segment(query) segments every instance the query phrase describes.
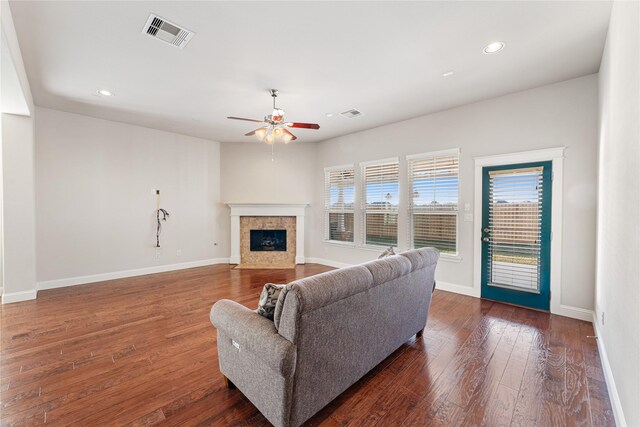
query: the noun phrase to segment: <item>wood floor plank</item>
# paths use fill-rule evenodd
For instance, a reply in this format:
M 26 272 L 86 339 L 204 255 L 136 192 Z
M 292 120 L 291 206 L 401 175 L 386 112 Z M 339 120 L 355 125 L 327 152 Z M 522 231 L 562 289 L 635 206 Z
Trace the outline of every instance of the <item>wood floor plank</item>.
M 500 383 L 496 388 L 494 394 L 484 412 L 483 420 L 479 425 L 483 425 L 497 427 L 507 427 L 511 425 L 513 414 L 518 396 L 518 391 L 512 389 Z
M 592 420 L 588 389 L 586 368 L 579 331 L 579 327 L 572 327 L 574 322 L 568 322 L 569 319 L 562 318 L 561 322 L 566 325 L 566 353 L 565 388 L 563 398 L 564 413 L 568 424 L 576 426 L 584 426 L 591 425 Z
M 266 426 L 271 425 L 239 391 L 225 388 L 218 368 L 215 330 L 209 322 L 209 311 L 214 301 L 227 297 L 255 309 L 264 282 L 285 283 L 331 269 L 320 265 L 309 264 L 289 270 L 235 270 L 224 264 L 39 292 L 38 300 L 0 306 L 0 426 L 52 425 L 203 426 Z M 437 290 L 434 294 L 425 335 L 412 338 L 307 422 L 305 426 L 387 425 L 481 425 L 492 426 L 550 424 L 614 426 L 613 416 L 595 340 L 586 338 L 594 332 L 588 323 Z

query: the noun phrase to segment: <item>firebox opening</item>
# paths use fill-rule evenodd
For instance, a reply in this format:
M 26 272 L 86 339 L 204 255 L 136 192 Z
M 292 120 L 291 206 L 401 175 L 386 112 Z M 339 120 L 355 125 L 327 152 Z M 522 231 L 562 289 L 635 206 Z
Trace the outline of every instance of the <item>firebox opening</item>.
M 286 230 L 250 230 L 250 251 L 271 251 L 286 252 L 287 249 L 286 244 L 287 239 Z

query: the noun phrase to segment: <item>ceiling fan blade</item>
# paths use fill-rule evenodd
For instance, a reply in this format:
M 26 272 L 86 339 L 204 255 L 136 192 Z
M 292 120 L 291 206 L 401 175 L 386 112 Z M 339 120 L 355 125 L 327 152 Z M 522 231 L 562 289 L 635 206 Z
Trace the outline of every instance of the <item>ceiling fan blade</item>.
M 231 117 L 226 117 L 229 119 L 247 121 L 261 123 L 265 122 L 263 121 L 265 120 L 260 120 L 245 118 L 236 117 L 230 116 Z
M 318 129 L 321 127 L 317 124 L 313 123 L 311 123 L 289 122 L 291 123 L 287 123 L 287 126 L 293 128 L 299 128 L 314 129 Z
M 296 136 L 286 129 L 284 128 L 282 128 L 283 132 L 291 136 L 291 138 L 289 142 L 292 141 L 296 140 L 297 138 Z
M 254 130 L 250 132 L 245 134 L 245 136 L 251 136 L 255 134 L 258 130 L 263 129 L 265 128 L 261 127 L 259 128 Z

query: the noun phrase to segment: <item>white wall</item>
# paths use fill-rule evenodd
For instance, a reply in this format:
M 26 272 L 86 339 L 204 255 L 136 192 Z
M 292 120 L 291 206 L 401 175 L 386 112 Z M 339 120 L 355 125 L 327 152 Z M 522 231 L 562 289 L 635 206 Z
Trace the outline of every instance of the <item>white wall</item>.
M 3 225 L 3 270 L 4 276 L 3 303 L 35 298 L 36 294 L 35 224 L 34 167 L 34 134 L 33 117 L 15 115 L 2 113 L 2 121 Z
M 366 161 L 459 147 L 461 151 L 460 164 L 460 207 L 469 202 L 473 213 L 474 171 L 474 157 L 562 146 L 566 146 L 564 176 L 564 239 L 562 285 L 562 304 L 588 310 L 593 308 L 594 279 L 592 266 L 595 262 L 596 185 L 597 91 L 597 75 L 580 78 L 509 95 L 326 141 L 319 145 L 314 183 L 316 196 L 313 211 L 314 223 L 323 225 L 323 167 Z M 459 252 L 462 259 L 458 262 L 444 260 L 438 265 L 437 277 L 439 281 L 470 288 L 473 284 L 473 222 L 464 222 L 461 214 L 459 220 Z M 322 227 L 316 227 L 311 237 L 311 256 L 346 263 L 362 262 L 377 257 L 378 253 L 363 249 L 342 247 L 324 243 Z M 408 236 L 405 220 L 399 227 L 399 248 L 406 249 Z M 401 180 L 407 172 L 401 168 Z
M 13 60 L 11 50 L 8 44 L 8 37 L 2 32 L 0 43 L 1 44 L 0 51 L 0 111 L 8 113 L 28 116 L 31 114 L 29 102 L 25 95 L 16 66 Z
M 25 115 L 34 113 L 34 103 L 18 40 L 15 28 L 9 3 L 7 0 L 0 0 L 0 16 L 3 41 L 2 39 L 3 49 L 7 50 L 11 56 L 10 60 L 14 71 L 10 71 L 11 75 L 11 81 L 17 81 L 20 86 L 20 91 L 24 99 L 22 100 L 11 99 L 11 105 L 16 106 L 21 105 L 23 100 L 26 104 L 28 112 L 23 111 L 11 111 L 11 113 Z M 11 89 L 13 95 L 15 96 L 15 92 Z M 6 105 L 3 101 L 2 106 Z
M 70 284 L 68 279 L 79 277 L 85 282 L 102 277 L 82 277 L 227 257 L 229 250 L 222 241 L 226 233 L 219 224 L 221 216 L 220 189 L 220 144 L 216 142 L 38 107 L 36 127 L 36 201 L 37 279 L 41 288 Z M 155 247 L 155 215 L 156 201 L 152 189 L 161 189 L 161 206 L 172 215 L 163 226 L 159 259 Z
M 3 282 L 2 303 L 14 302 L 35 298 L 36 294 L 35 266 L 34 175 L 34 113 L 33 100 L 23 61 L 8 2 L 3 0 L 0 4 L 2 46 L 0 59 L 2 72 L 1 97 L 0 103 L 2 107 L 1 128 L 2 161 L 0 165 L 2 188 L 0 192 L 2 200 L 2 216 L 0 238 L 2 242 L 2 276 Z
M 314 177 L 312 172 L 315 166 L 316 144 L 309 144 L 292 142 L 288 145 L 279 144 L 275 146 L 272 160 L 271 146 L 261 142 L 236 143 L 221 143 L 222 171 L 222 197 L 225 202 L 249 203 L 256 202 L 276 203 L 281 202 L 311 202 L 315 186 Z
M 614 2 L 609 30 L 599 76 L 600 90 L 599 118 L 600 122 L 599 145 L 599 190 L 597 240 L 596 308 L 599 342 L 612 399 L 616 412 L 618 425 L 624 425 L 624 418 L 628 426 L 640 426 L 640 227 L 638 221 L 640 213 L 640 4 L 636 2 Z
M 226 203 L 261 203 L 314 202 L 316 183 L 315 176 L 317 144 L 312 143 L 294 142 L 287 145 L 279 144 L 275 145 L 272 162 L 271 146 L 257 141 L 253 142 L 221 144 L 222 200 Z M 306 211 L 305 226 L 305 253 L 309 257 L 311 231 L 317 226 L 313 221 L 309 207 Z M 227 209 L 223 225 L 230 230 L 229 213 Z

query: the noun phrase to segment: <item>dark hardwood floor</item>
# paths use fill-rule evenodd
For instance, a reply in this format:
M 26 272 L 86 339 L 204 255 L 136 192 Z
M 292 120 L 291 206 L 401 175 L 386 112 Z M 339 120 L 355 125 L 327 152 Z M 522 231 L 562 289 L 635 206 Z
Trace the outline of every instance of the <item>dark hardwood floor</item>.
M 114 425 L 228 425 L 249 426 L 269 424 L 240 391 L 226 389 L 218 368 L 215 330 L 209 322 L 209 308 L 218 299 L 229 298 L 254 308 L 264 282 L 285 283 L 294 279 L 326 271 L 328 267 L 310 264 L 291 270 L 236 270 L 220 265 L 40 292 L 38 300 L 1 306 L 0 415 L 1 425 L 38 425 L 42 424 L 95 426 Z M 409 341 L 307 423 L 307 425 L 339 426 L 462 425 L 512 426 L 613 425 L 612 413 L 597 349 L 589 323 L 436 290 L 424 336 Z

